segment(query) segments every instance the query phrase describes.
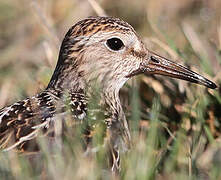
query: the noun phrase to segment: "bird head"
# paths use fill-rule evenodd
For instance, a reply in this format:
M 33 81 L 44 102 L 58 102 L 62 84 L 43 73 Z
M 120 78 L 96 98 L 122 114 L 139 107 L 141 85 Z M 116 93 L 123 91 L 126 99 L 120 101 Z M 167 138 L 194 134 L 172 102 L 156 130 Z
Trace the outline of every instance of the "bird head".
M 148 50 L 131 25 L 117 18 L 105 17 L 91 17 L 78 22 L 69 30 L 64 39 L 61 48 L 58 63 L 53 76 L 48 87 L 59 86 L 70 89 L 83 88 L 86 86 L 91 86 L 93 82 L 97 83 L 106 91 L 113 91 L 118 92 L 119 90 L 128 79 L 134 76 L 142 73 L 149 74 L 157 74 L 185 80 L 195 83 L 201 84 L 212 89 L 216 88 L 216 86 L 213 82 L 183 66 L 158 55 Z

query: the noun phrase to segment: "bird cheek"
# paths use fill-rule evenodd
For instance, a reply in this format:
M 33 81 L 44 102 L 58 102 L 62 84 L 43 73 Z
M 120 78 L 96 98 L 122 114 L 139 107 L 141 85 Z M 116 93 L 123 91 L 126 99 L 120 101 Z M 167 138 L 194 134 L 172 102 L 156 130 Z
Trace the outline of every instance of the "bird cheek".
M 133 61 L 130 61 L 127 66 L 128 67 L 127 71 L 127 75 L 124 77 L 129 78 L 133 76 L 141 73 L 140 70 L 140 66 L 141 62 L 139 58 L 133 58 Z

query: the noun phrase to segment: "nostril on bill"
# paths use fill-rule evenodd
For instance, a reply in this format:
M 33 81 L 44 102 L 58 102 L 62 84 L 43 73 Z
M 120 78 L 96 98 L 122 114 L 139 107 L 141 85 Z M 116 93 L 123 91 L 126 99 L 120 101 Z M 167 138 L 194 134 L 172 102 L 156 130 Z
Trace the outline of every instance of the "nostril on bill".
M 154 62 L 155 63 L 159 63 L 159 60 L 153 56 L 150 56 L 150 60 Z

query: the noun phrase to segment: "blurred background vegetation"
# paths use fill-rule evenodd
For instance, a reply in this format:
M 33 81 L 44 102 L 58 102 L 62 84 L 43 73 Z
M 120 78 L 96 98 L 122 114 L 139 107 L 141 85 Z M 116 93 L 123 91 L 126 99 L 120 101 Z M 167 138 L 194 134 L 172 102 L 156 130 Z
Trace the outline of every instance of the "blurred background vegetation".
M 221 87 L 221 0 L 184 0 L 180 1 L 162 0 L 138 0 L 134 1 L 124 0 L 23 0 L 1 0 L 0 6 L 0 107 L 4 106 L 26 97 L 31 96 L 44 89 L 49 81 L 57 61 L 59 47 L 64 36 L 68 29 L 79 20 L 89 16 L 100 15 L 107 15 L 121 18 L 131 24 L 142 38 L 148 48 L 170 59 L 186 65 L 215 82 L 219 86 L 215 91 L 179 80 L 175 80 L 159 76 L 141 76 L 128 82 L 121 92 L 122 101 L 128 118 L 133 138 L 133 149 L 122 158 L 122 170 L 118 178 L 123 179 L 146 179 L 150 178 L 165 179 L 221 179 L 221 173 L 218 169 L 221 165 Z M 27 179 L 31 178 L 48 179 L 95 179 L 104 178 L 105 173 L 101 173 L 99 162 L 105 159 L 99 158 L 90 162 L 80 156 L 76 156 L 81 151 L 75 151 L 75 155 L 70 153 L 55 160 L 48 158 L 44 161 L 47 165 L 46 175 L 41 173 L 37 174 L 18 157 L 13 154 L 8 156 L 1 154 L 0 163 L 7 171 L 12 172 L 11 177 L 2 172 L 6 179 Z M 64 163 L 67 158 L 72 158 L 71 163 Z M 106 174 L 105 178 L 114 178 Z M 46 157 L 51 154 L 46 151 Z

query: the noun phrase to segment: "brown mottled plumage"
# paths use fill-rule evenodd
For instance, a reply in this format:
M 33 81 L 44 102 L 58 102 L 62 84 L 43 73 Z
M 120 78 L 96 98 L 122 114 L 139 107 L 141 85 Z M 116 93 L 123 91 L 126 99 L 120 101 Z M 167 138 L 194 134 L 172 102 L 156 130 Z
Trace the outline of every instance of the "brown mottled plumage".
M 132 27 L 127 23 L 117 18 L 105 17 L 90 17 L 75 24 L 67 33 L 62 43 L 59 56 L 58 62 L 50 82 L 46 90 L 37 95 L 4 108 L 0 110 L 0 147 L 5 150 L 18 149 L 24 151 L 28 149 L 37 149 L 36 145 L 29 142 L 33 141 L 40 131 L 44 134 L 53 136 L 54 126 L 58 114 L 65 113 L 70 106 L 72 114 L 73 121 L 83 120 L 87 114 L 87 106 L 88 100 L 93 94 L 93 88 L 99 86 L 100 90 L 100 104 L 104 107 L 105 120 L 108 125 L 109 137 L 110 143 L 113 149 L 114 162 L 113 163 L 113 169 L 118 169 L 119 157 L 119 151 L 127 149 L 130 143 L 130 135 L 126 119 L 119 100 L 119 90 L 128 79 L 133 76 L 141 73 L 152 74 L 160 74 L 197 83 L 202 84 L 210 88 L 216 88 L 216 85 L 207 79 L 188 69 L 151 52 L 147 49 Z

